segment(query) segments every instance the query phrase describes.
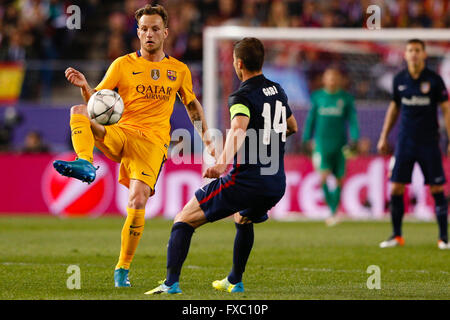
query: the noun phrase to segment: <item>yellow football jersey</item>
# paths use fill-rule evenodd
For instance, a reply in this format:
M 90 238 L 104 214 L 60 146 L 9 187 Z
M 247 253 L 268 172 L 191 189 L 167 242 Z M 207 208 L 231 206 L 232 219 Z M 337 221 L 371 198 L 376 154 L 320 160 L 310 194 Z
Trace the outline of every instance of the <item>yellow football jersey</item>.
M 192 80 L 190 71 L 185 64 L 174 58 L 166 55 L 164 59 L 158 62 L 151 62 L 142 57 L 139 51 L 118 58 L 111 64 L 105 76 L 95 89 L 97 91 L 104 89 L 117 89 L 124 102 L 124 112 L 118 124 L 121 127 L 138 131 L 149 140 L 167 150 L 170 140 L 170 119 L 173 109 L 175 100 L 178 93 L 184 105 L 190 104 L 196 97 L 192 88 Z

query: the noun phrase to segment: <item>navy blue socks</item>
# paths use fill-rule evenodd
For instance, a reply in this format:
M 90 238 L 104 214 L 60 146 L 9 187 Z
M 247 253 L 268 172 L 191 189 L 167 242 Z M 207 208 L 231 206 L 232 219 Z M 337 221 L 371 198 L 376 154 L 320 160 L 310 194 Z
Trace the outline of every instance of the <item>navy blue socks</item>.
M 435 201 L 435 211 L 438 224 L 439 228 L 439 238 L 444 241 L 448 243 L 448 230 L 447 232 L 448 225 L 448 221 L 447 217 L 448 211 L 448 204 L 443 192 L 440 192 L 432 194 Z
M 233 284 L 235 284 L 242 281 L 242 276 L 244 272 L 247 261 L 253 246 L 254 238 L 254 234 L 253 223 L 247 224 L 241 224 L 235 223 L 236 229 L 236 233 L 233 252 L 233 266 L 231 271 L 228 277 L 228 281 Z
M 187 256 L 189 249 L 191 240 L 194 230 L 194 228 L 188 224 L 183 222 L 178 222 L 173 225 L 168 245 L 167 254 L 167 275 L 165 283 L 166 285 L 170 286 L 179 281 L 182 266 Z
M 393 227 L 393 235 L 396 236 L 402 236 L 402 220 L 404 213 L 404 204 L 403 200 L 404 198 L 403 194 L 401 195 L 391 195 L 391 204 L 390 202 L 391 210 L 391 219 Z

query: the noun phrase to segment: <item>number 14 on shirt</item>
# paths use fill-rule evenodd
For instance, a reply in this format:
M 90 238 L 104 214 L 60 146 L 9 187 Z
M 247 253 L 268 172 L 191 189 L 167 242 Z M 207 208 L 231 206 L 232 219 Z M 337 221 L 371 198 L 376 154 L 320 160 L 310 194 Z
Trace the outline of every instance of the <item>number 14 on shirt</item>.
M 268 103 L 264 103 L 262 115 L 264 119 L 264 124 L 263 145 L 270 145 L 270 136 L 271 136 L 270 132 L 272 128 L 277 133 L 283 133 L 281 138 L 282 142 L 286 142 L 287 121 L 286 120 L 286 107 L 282 105 L 282 101 L 276 100 L 275 106 L 275 110 L 273 124 L 273 126 L 271 122 L 271 105 Z

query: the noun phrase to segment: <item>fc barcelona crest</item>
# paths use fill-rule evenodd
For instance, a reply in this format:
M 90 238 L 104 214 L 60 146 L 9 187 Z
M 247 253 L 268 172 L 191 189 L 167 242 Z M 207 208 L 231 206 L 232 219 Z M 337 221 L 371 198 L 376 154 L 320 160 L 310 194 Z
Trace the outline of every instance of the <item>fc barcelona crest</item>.
M 151 78 L 154 80 L 158 80 L 160 77 L 160 70 L 158 69 L 152 69 L 151 72 Z
M 430 90 L 430 83 L 428 82 L 422 82 L 420 86 L 421 91 L 423 94 L 427 94 Z
M 175 81 L 177 77 L 176 72 L 177 71 L 169 70 L 167 72 L 167 76 L 169 80 L 174 81 Z

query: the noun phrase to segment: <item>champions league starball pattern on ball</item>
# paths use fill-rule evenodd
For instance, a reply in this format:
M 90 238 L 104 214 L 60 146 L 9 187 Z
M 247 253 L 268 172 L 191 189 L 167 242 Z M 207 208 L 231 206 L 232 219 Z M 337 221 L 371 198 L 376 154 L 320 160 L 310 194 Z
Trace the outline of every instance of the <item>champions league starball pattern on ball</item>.
M 107 89 L 103 89 L 98 91 L 92 95 L 88 102 L 87 108 L 88 112 L 90 118 L 95 120 L 98 123 L 104 125 L 110 125 L 118 122 L 122 115 L 124 108 L 124 104 L 122 99 L 120 95 L 116 92 L 112 90 Z

